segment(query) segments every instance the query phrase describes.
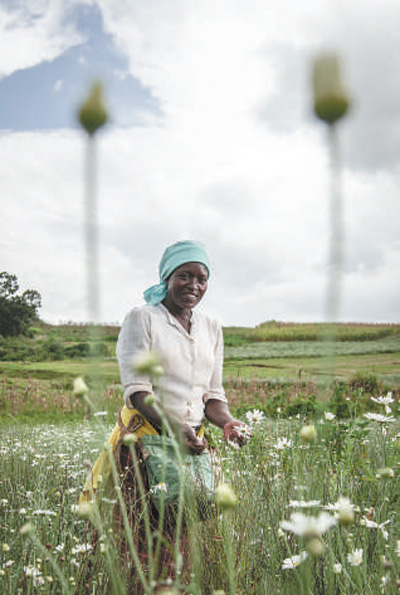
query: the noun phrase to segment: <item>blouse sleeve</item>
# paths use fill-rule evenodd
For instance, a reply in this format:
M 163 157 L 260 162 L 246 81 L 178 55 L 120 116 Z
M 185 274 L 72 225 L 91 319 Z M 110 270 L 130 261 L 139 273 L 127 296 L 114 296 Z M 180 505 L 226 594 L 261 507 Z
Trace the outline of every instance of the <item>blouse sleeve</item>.
M 203 398 L 204 404 L 209 400 L 214 399 L 227 402 L 222 382 L 223 376 L 223 366 L 224 350 L 223 335 L 221 326 L 218 323 L 217 332 L 217 338 L 214 355 L 214 367 L 211 378 L 208 391 L 204 394 Z
M 150 319 L 143 310 L 135 308 L 126 315 L 117 341 L 116 352 L 119 364 L 121 380 L 125 390 L 124 395 L 124 402 L 128 408 L 133 408 L 129 398 L 133 393 L 142 391 L 151 393 L 153 389 L 149 377 L 137 374 L 134 370 L 132 365 L 134 356 L 140 353 L 149 351 L 151 346 L 151 334 Z

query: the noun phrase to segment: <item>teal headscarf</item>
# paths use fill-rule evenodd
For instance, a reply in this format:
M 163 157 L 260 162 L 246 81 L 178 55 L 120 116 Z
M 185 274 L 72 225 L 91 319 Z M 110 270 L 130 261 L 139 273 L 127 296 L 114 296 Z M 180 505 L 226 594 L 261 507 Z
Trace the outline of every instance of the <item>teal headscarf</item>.
M 165 281 L 179 266 L 191 262 L 197 262 L 203 264 L 210 273 L 210 262 L 204 246 L 201 242 L 190 240 L 184 240 L 167 247 L 162 256 L 159 266 L 159 273 L 160 283 L 149 288 L 143 294 L 146 302 L 152 305 L 156 305 L 162 302 L 165 298 L 167 294 L 167 286 Z

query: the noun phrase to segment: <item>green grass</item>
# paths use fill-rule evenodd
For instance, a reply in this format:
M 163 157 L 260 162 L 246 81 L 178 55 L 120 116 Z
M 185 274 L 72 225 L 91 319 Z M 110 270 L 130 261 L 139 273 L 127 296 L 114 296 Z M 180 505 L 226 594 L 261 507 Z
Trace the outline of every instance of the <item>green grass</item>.
M 334 343 L 318 341 L 307 341 L 285 342 L 281 341 L 269 342 L 256 342 L 235 347 L 225 347 L 225 360 L 259 358 L 307 357 L 322 357 L 333 354 L 339 356 L 367 354 L 394 353 L 400 353 L 400 336 L 391 337 L 372 341 L 345 341 Z
M 52 379 L 62 381 L 67 386 L 72 387 L 72 383 L 75 378 L 79 376 L 83 376 L 89 380 L 94 377 L 99 377 L 102 383 L 119 384 L 119 371 L 117 362 L 107 361 L 108 362 L 101 361 L 95 364 L 90 361 L 85 361 L 65 360 L 63 361 L 27 362 L 0 362 L 0 374 L 13 378 L 21 378 Z
M 228 327 L 224 328 L 225 345 L 230 346 L 237 346 L 249 343 L 260 342 L 320 341 L 328 336 L 334 336 L 337 341 L 361 341 L 376 340 L 393 336 L 399 338 L 400 332 L 400 324 L 373 324 L 339 323 L 334 325 L 325 323 L 286 323 L 274 321 L 271 321 L 260 324 L 253 328 L 239 327 Z
M 211 515 L 208 521 L 196 524 L 191 585 L 186 592 L 195 595 L 212 595 L 217 589 L 233 595 L 260 595 L 280 593 L 287 595 L 365 594 L 376 595 L 381 593 L 382 578 L 386 581 L 385 595 L 396 595 L 400 565 L 397 544 L 400 535 L 398 453 L 399 424 L 387 424 L 384 434 L 381 425 L 361 419 L 317 423 L 317 440 L 308 446 L 301 442 L 300 434 L 305 418 L 288 420 L 265 420 L 253 427 L 253 439 L 239 451 L 228 448 L 222 443 L 221 430 L 211 431 L 221 462 L 225 481 L 230 483 L 238 497 L 238 507 L 229 512 Z M 1 593 L 85 594 L 128 593 L 125 571 L 131 561 L 130 554 L 123 562 L 105 511 L 105 526 L 100 529 L 102 548 L 94 552 L 92 546 L 92 532 L 85 519 L 74 511 L 87 471 L 86 461 L 94 461 L 112 426 L 82 422 L 75 424 L 30 426 L 16 425 L 1 429 L 0 486 L 0 589 Z M 348 497 L 356 509 L 354 523 L 344 526 L 337 524 L 316 538 L 324 550 L 318 557 L 311 553 L 301 564 L 287 569 L 299 554 L 316 545 L 302 536 L 280 528 L 281 522 L 290 520 L 293 511 L 317 518 L 327 505 L 334 505 L 342 496 Z M 354 567 L 347 557 L 356 550 L 362 550 L 362 561 Z M 392 469 L 393 477 L 386 479 L 378 477 L 382 467 Z M 19 532 L 28 522 L 32 532 L 25 537 Z M 364 520 L 367 512 L 376 524 L 368 528 Z M 334 573 L 334 564 L 341 564 L 341 574 Z M 119 583 L 112 582 L 115 567 Z
M 293 344 L 261 343 L 227 349 L 224 367 L 224 377 L 226 382 L 232 376 L 284 379 L 295 380 L 299 377 L 325 377 L 327 364 L 324 357 L 330 350 L 323 344 L 302 342 Z M 90 361 L 63 360 L 63 361 L 29 362 L 0 362 L 0 374 L 12 378 L 26 378 L 59 380 L 66 386 L 71 386 L 75 377 L 82 376 L 89 380 L 94 375 L 99 377 L 104 384 L 119 384 L 119 369 L 116 361 L 102 361 L 96 366 Z M 384 379 L 390 377 L 391 381 L 398 383 L 400 379 L 400 350 L 394 351 L 387 350 L 382 344 L 377 346 L 370 342 L 365 343 L 342 343 L 335 346 L 336 355 L 334 365 L 335 374 L 340 378 L 349 378 L 357 372 L 366 373 L 371 371 Z
M 249 379 L 253 377 L 280 380 L 285 379 L 294 381 L 299 378 L 314 379 L 323 379 L 331 375 L 332 369 L 330 360 L 319 359 L 315 357 L 274 357 L 274 358 L 226 360 L 224 367 L 224 376 L 227 380 L 231 377 L 241 377 Z M 335 376 L 342 379 L 349 379 L 357 373 L 374 373 L 382 379 L 397 385 L 400 383 L 400 352 L 391 354 L 379 354 L 336 356 L 333 363 Z
M 327 345 L 317 339 L 299 340 L 301 327 L 290 330 L 292 340 L 256 342 L 227 347 L 224 371 L 225 387 L 232 412 L 242 420 L 255 407 L 267 417 L 253 428 L 253 438 L 240 452 L 223 445 L 221 431 L 210 426 L 207 432 L 219 455 L 225 480 L 230 483 L 240 498 L 238 508 L 229 514 L 213 516 L 209 521 L 196 524 L 192 583 L 187 592 L 193 595 L 211 595 L 218 589 L 230 595 L 259 595 L 281 593 L 285 595 L 313 595 L 361 593 L 371 595 L 380 594 L 382 577 L 387 581 L 384 593 L 395 595 L 400 562 L 396 549 L 400 534 L 399 473 L 397 468 L 400 430 L 399 414 L 400 352 L 397 331 L 373 326 L 370 330 L 356 328 L 359 339 L 334 344 L 335 358 Z M 125 571 L 108 521 L 101 531 L 103 551 L 90 549 L 92 534 L 85 519 L 72 512 L 87 472 L 87 461 L 94 462 L 115 421 L 115 412 L 121 407 L 123 394 L 116 360 L 103 359 L 99 361 L 70 359 L 47 361 L 0 361 L 0 557 L 0 592 L 28 594 L 127 593 Z M 336 503 L 340 496 L 347 496 L 357 508 L 355 523 L 349 527 L 335 526 L 320 538 L 325 549 L 319 558 L 312 554 L 294 569 L 282 568 L 308 547 L 305 538 L 280 531 L 280 522 L 289 519 L 296 502 L 318 500 L 319 504 L 304 510 L 307 515 L 318 515 L 325 505 Z M 382 426 L 365 420 L 364 412 L 383 413 L 382 406 L 370 400 L 391 390 L 396 402 L 392 408 L 397 420 Z M 91 388 L 90 396 L 100 416 L 96 417 L 83 401 L 72 396 L 72 382 L 78 376 L 83 376 Z M 61 339 L 76 345 L 87 340 L 85 327 L 50 329 L 53 343 Z M 303 424 L 313 422 L 319 434 L 316 443 L 308 447 L 303 444 L 298 435 Z M 373 508 L 377 524 L 390 520 L 387 540 L 382 529 L 365 527 L 362 516 Z M 364 550 L 361 566 L 352 566 L 346 556 L 358 548 Z M 101 338 L 113 350 L 116 337 L 115 327 Z M 394 478 L 378 479 L 380 468 L 392 467 Z M 18 531 L 29 521 L 34 532 L 26 539 Z M 337 415 L 332 422 L 325 421 L 325 410 Z M 333 564 L 342 564 L 340 576 L 334 573 Z M 32 568 L 42 583 L 35 588 Z M 384 568 L 382 556 L 388 561 Z

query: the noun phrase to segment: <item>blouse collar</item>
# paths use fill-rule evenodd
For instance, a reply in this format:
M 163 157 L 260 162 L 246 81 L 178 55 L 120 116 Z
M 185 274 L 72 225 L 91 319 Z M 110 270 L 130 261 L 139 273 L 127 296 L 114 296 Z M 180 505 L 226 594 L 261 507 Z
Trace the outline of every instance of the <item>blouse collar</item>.
M 186 330 L 182 325 L 177 318 L 173 316 L 170 312 L 164 305 L 165 304 L 159 303 L 156 307 L 160 308 L 166 313 L 169 323 L 177 328 L 181 332 L 186 336 L 192 340 L 194 340 L 194 334 L 196 315 L 195 311 L 193 309 L 192 311 L 190 323 L 191 323 L 191 331 L 189 334 Z

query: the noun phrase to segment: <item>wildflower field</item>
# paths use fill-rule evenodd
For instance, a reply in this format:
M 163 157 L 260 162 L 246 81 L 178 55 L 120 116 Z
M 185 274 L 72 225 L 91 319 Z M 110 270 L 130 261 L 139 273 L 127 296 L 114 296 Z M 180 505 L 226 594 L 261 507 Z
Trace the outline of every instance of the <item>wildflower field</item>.
M 193 506 L 188 523 L 193 564 L 190 578 L 178 576 L 174 585 L 144 580 L 145 593 L 191 593 L 195 595 L 322 594 L 399 593 L 400 559 L 400 425 L 398 328 L 384 331 L 377 326 L 368 330 L 357 327 L 351 341 L 347 330 L 343 341 L 336 343 L 335 371 L 342 357 L 352 362 L 335 378 L 326 374 L 333 362 L 320 354 L 318 337 L 305 339 L 299 327 L 291 341 L 277 343 L 272 333 L 268 361 L 268 342 L 232 339 L 226 350 L 225 387 L 233 413 L 252 427 L 252 436 L 241 450 L 224 445 L 221 431 L 211 425 L 206 428 L 208 441 L 214 446 L 223 479 L 204 519 L 199 520 Z M 8 595 L 31 593 L 135 593 L 134 583 L 142 577 L 132 547 L 122 555 L 111 514 L 119 498 L 118 477 L 112 491 L 100 497 L 101 517 L 96 506 L 79 506 L 79 496 L 86 477 L 111 432 L 123 396 L 114 362 L 106 356 L 96 363 L 97 385 L 89 381 L 91 406 L 73 395 L 72 379 L 81 373 L 89 380 L 95 363 L 89 358 L 32 362 L 3 360 L 0 387 L 1 454 L 0 467 L 0 592 Z M 59 332 L 72 333 L 63 345 L 79 352 L 86 330 L 62 328 Z M 275 366 L 275 378 L 269 373 L 278 362 L 290 362 L 291 376 Z M 367 356 L 373 363 L 369 367 L 361 364 Z M 390 358 L 391 366 L 382 363 L 385 357 Z M 260 372 L 250 376 L 252 368 Z M 159 535 L 149 537 L 155 543 Z
M 206 522 L 193 521 L 190 529 L 193 551 L 193 565 L 190 584 L 165 586 L 164 592 L 175 593 L 180 585 L 188 593 L 272 594 L 397 593 L 400 568 L 399 468 L 400 454 L 399 393 L 390 393 L 369 399 L 370 410 L 358 416 L 342 417 L 326 409 L 314 413 L 267 417 L 260 409 L 249 409 L 241 415 L 252 427 L 253 436 L 242 449 L 225 447 L 219 429 L 208 427 L 208 440 L 215 445 L 226 483 L 238 498 L 230 509 L 212 505 Z M 91 512 L 76 505 L 90 463 L 96 458 L 112 426 L 107 420 L 106 413 L 99 411 L 87 421 L 57 425 L 10 424 L 2 428 L 0 475 L 0 557 L 0 592 L 7 593 L 129 593 L 127 568 L 134 564 L 131 555 L 123 563 L 116 547 L 112 525 L 104 521 L 96 549 L 88 522 Z M 102 507 L 111 509 L 117 498 L 117 490 L 113 498 L 105 498 Z M 152 594 L 154 585 L 148 584 L 148 592 Z

